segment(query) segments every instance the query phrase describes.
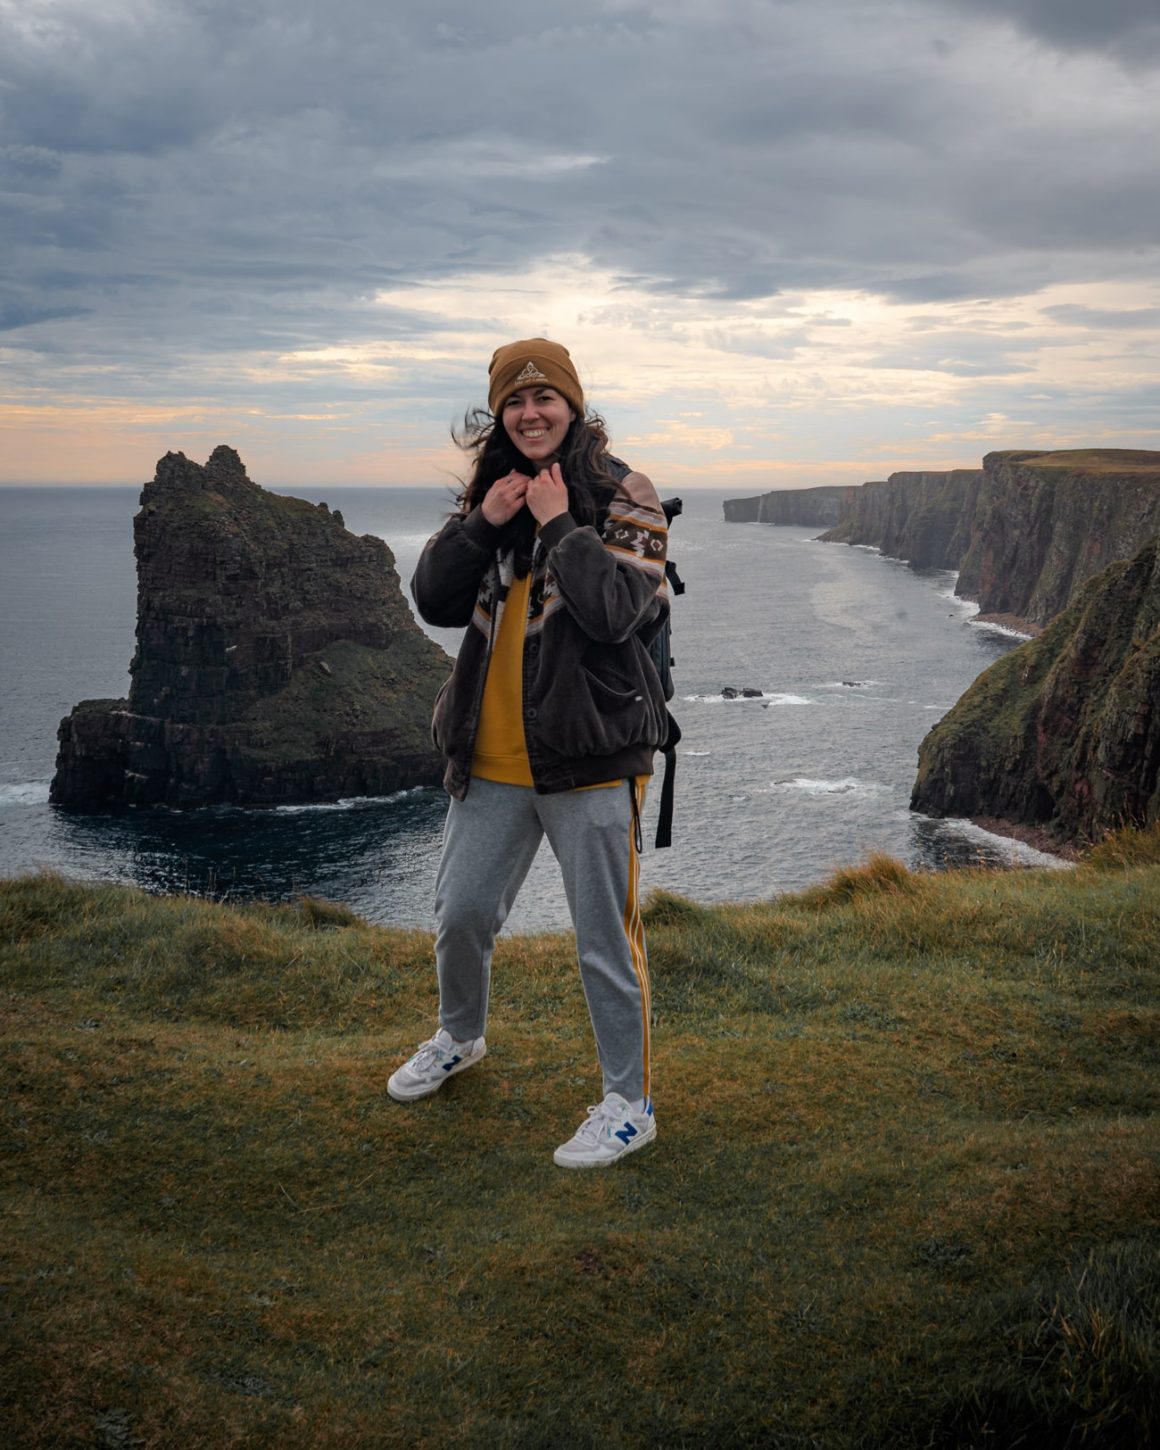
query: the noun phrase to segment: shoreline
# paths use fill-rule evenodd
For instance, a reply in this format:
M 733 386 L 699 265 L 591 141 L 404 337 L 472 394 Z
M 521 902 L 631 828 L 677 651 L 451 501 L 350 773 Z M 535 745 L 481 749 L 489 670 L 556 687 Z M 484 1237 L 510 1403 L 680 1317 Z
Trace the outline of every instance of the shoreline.
M 1016 840 L 1040 852 L 1071 862 L 1079 860 L 1084 852 L 1077 845 L 1061 842 L 1054 838 L 1045 827 L 1028 825 L 1000 818 L 985 816 L 970 816 L 970 821 L 979 828 L 994 835 Z
M 980 624 L 991 624 L 1031 638 L 1036 637 L 1043 632 L 1043 626 L 1016 615 L 1002 612 L 979 613 L 971 617 L 969 623 Z

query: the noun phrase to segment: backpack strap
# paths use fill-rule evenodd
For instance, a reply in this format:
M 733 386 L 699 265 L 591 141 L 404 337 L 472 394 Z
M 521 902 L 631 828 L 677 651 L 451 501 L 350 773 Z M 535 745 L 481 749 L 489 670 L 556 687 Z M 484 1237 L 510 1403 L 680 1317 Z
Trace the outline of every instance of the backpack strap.
M 671 847 L 676 763 L 676 747 L 681 738 L 681 729 L 670 711 L 666 711 L 667 721 L 666 739 L 661 747 L 665 765 L 660 801 L 656 836 L 654 843 L 656 849 Z
M 676 760 L 676 747 L 681 738 L 681 730 L 672 713 L 666 710 L 667 726 L 665 739 L 660 748 L 664 761 L 664 775 L 661 791 L 656 835 L 654 845 L 656 849 L 671 847 L 674 803 Z M 609 473 L 620 482 L 632 471 L 622 460 L 609 454 L 605 456 L 604 463 Z M 684 585 L 671 561 L 666 561 L 666 575 L 673 593 L 680 594 L 684 592 Z M 634 827 L 636 832 L 638 851 L 640 847 L 640 821 L 636 809 L 636 798 L 634 790 Z M 670 675 L 666 697 L 671 696 L 672 690 Z M 669 511 L 665 508 L 666 522 L 672 521 Z M 677 499 L 675 512 L 680 512 L 680 503 Z

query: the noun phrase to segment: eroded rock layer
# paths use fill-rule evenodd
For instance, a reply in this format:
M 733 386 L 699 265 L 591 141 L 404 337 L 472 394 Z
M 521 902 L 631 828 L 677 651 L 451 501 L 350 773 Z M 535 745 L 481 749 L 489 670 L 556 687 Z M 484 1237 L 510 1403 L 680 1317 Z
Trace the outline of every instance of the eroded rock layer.
M 379 538 L 352 535 L 326 506 L 273 494 L 253 484 L 234 450 L 219 446 L 204 468 L 173 452 L 160 461 L 134 522 L 138 578 L 137 640 L 128 699 L 81 702 L 60 725 L 60 747 L 51 798 L 60 805 L 159 804 L 182 808 L 217 803 L 265 805 L 380 794 L 441 778 L 429 733 L 432 703 L 451 666 L 446 654 L 418 628 L 403 598 L 390 549 Z

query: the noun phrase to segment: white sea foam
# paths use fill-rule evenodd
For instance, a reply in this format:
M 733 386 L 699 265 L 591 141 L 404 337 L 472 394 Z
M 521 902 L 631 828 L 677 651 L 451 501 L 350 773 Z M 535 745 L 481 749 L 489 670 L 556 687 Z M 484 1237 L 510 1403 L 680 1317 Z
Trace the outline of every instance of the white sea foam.
M 270 808 L 276 814 L 298 814 L 348 811 L 379 806 L 424 793 L 429 787 L 418 786 L 403 790 L 382 797 L 366 797 L 344 798 L 331 802 L 310 803 L 278 806 Z
M 833 780 L 797 776 L 773 781 L 770 788 L 776 791 L 797 791 L 811 795 L 837 795 L 854 794 L 871 795 L 880 793 L 884 788 L 879 783 L 863 781 L 851 776 Z
M 39 782 L 0 784 L 0 806 L 38 805 L 47 803 L 49 799 L 49 781 Z
M 993 621 L 974 619 L 967 621 L 972 627 L 991 632 L 999 635 L 1024 641 L 1034 638 L 1031 633 L 1017 630 L 1005 625 Z
M 708 750 L 687 750 L 680 753 L 683 755 L 689 757 L 708 757 L 712 752 Z
M 978 610 L 978 602 L 958 595 L 954 592 L 954 581 L 958 581 L 956 574 L 950 587 L 944 590 L 939 590 L 939 597 L 951 604 L 961 613 L 968 616 L 975 614 Z
M 966 818 L 946 818 L 940 821 L 940 825 L 952 829 L 958 834 L 984 842 L 991 848 L 999 846 L 1010 859 L 1037 866 L 1054 869 L 1070 869 L 1074 863 L 1054 854 L 1043 852 L 1017 839 L 988 831 Z
M 745 696 L 727 697 L 722 694 L 689 695 L 682 697 L 684 701 L 690 703 L 760 705 L 809 705 L 814 701 L 796 694 L 772 692 L 765 692 L 759 696 Z

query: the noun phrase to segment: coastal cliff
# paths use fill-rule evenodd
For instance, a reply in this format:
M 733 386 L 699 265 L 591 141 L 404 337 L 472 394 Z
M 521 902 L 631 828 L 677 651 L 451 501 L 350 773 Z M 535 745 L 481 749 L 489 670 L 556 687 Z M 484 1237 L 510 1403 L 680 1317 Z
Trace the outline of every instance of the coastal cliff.
M 982 615 L 1008 617 L 1034 633 L 1074 599 L 1084 583 L 1113 562 L 1130 558 L 1160 530 L 1160 451 L 1094 449 L 1049 452 L 1011 451 L 988 453 L 980 470 L 893 473 L 887 480 L 844 491 L 838 523 L 821 537 L 825 541 L 874 546 L 917 567 L 958 569 L 957 595 L 976 602 Z
M 915 567 L 957 568 L 966 546 L 974 500 L 982 480 L 982 470 L 963 469 L 946 472 L 897 471 L 884 482 L 867 482 L 859 489 L 848 490 L 837 525 L 822 536 L 823 541 L 877 546 L 887 556 L 906 560 Z
M 1010 652 L 984 672 L 922 742 L 910 808 L 934 816 L 989 817 L 1044 829 L 1059 842 L 1093 840 L 1124 825 L 1153 825 L 1160 817 L 1160 542 L 1155 538 L 1128 561 L 1116 562 L 1081 588 L 1075 601 L 1035 639 Z
M 62 721 L 51 801 L 62 806 L 156 805 L 184 808 L 218 803 L 269 805 L 381 794 L 439 780 L 441 771 L 428 734 L 433 699 L 451 667 L 447 655 L 418 628 L 401 593 L 390 549 L 377 537 L 355 537 L 327 507 L 267 492 L 250 481 L 236 452 L 223 445 L 202 468 L 179 453 L 167 453 L 144 492 L 133 526 L 138 575 L 137 644 L 128 699 L 83 701 Z
M 776 490 L 748 498 L 725 500 L 723 505 L 725 522 L 751 522 L 808 527 L 829 527 L 838 521 L 844 494 L 852 491 L 843 486 L 821 486 L 796 490 Z
M 981 612 L 1014 614 L 1042 626 L 1073 600 L 1084 583 L 1116 561 L 1128 559 L 1160 532 L 1160 451 L 1099 449 L 1043 453 L 1012 451 L 991 453 L 984 460 L 983 476 L 969 523 L 969 543 L 962 557 L 956 592 L 979 603 Z

